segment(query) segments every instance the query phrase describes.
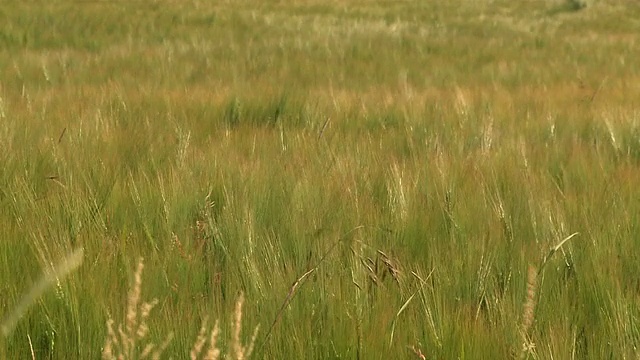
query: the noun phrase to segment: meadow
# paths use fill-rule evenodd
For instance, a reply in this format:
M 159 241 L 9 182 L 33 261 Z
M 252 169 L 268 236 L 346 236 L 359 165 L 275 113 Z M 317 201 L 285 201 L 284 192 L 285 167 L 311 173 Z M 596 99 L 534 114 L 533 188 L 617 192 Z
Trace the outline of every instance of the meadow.
M 591 0 L 585 8 L 563 0 L 511 1 L 502 0 L 400 1 L 369 0 L 87 1 L 1 2 L 0 6 L 0 359 L 39 359 L 160 358 L 349 359 L 618 359 L 640 357 L 640 169 L 640 4 L 631 0 Z M 192 353 L 199 343 L 209 354 Z

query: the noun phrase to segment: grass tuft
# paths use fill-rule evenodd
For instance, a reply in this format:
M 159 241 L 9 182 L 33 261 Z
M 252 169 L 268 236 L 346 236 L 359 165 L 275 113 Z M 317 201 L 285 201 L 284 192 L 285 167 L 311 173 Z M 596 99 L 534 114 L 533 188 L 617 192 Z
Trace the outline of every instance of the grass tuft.
M 149 332 L 148 320 L 152 309 L 158 304 L 158 300 L 154 299 L 149 302 L 140 303 L 142 292 L 142 275 L 144 267 L 144 260 L 140 257 L 127 300 L 127 308 L 124 328 L 120 325 L 114 331 L 114 320 L 110 318 L 106 321 L 107 333 L 101 356 L 104 360 L 155 359 L 160 359 L 174 337 L 173 333 L 169 333 L 159 347 L 146 339 Z M 221 331 L 217 320 L 214 325 L 209 337 L 206 336 L 208 318 L 204 317 L 198 334 L 189 355 L 192 360 L 197 360 L 203 354 L 202 360 L 217 360 L 222 352 L 218 346 L 218 338 Z M 252 337 L 247 345 L 243 345 L 241 337 L 242 323 L 242 310 L 245 296 L 241 293 L 237 300 L 234 313 L 233 332 L 231 342 L 230 359 L 243 360 L 250 358 L 254 348 L 259 329 L 259 325 L 255 329 Z M 206 352 L 202 354 L 207 341 L 209 339 L 209 346 Z
M 145 302 L 141 303 L 142 287 L 142 275 L 144 267 L 143 259 L 139 258 L 137 268 L 134 274 L 134 280 L 131 286 L 127 300 L 127 308 L 124 328 L 120 324 L 115 332 L 114 328 L 114 321 L 110 317 L 107 321 L 107 335 L 102 353 L 102 358 L 106 360 L 125 359 L 141 359 L 150 357 L 154 359 L 158 359 L 166 348 L 174 335 L 170 332 L 160 346 L 146 340 L 147 335 L 149 334 L 148 319 L 152 309 L 158 304 L 158 300 L 154 299 L 149 302 Z

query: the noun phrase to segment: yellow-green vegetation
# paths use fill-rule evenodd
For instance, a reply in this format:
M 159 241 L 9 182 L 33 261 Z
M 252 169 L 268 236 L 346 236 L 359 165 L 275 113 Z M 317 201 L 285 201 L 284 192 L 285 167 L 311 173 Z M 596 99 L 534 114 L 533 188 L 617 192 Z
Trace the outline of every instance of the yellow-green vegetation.
M 640 4 L 621 0 L 565 1 L 454 0 L 450 1 L 314 0 L 284 1 L 115 1 L 77 2 L 63 0 L 46 2 L 7 1 L 0 6 L 0 310 L 2 320 L 1 359 L 91 359 L 158 355 L 162 358 L 217 357 L 272 359 L 458 359 L 620 359 L 640 356 L 640 34 Z

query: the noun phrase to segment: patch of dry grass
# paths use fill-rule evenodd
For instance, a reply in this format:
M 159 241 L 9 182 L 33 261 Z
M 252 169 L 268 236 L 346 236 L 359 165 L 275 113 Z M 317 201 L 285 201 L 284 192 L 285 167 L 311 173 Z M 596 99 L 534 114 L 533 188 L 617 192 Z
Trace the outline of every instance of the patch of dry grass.
M 127 300 L 127 309 L 124 329 L 121 324 L 114 330 L 114 320 L 110 318 L 107 321 L 107 335 L 101 356 L 105 360 L 160 359 L 173 338 L 173 333 L 169 333 L 161 344 L 157 345 L 147 339 L 149 332 L 149 326 L 148 322 L 151 311 L 158 303 L 157 299 L 141 303 L 142 287 L 142 274 L 144 266 L 143 258 L 139 258 L 138 264 Z M 217 319 L 207 338 L 208 317 L 204 317 L 197 337 L 189 354 L 192 360 L 215 360 L 220 358 L 221 352 L 218 341 L 220 333 L 219 323 Z M 239 360 L 248 359 L 252 354 L 258 333 L 259 327 L 255 328 L 253 335 L 248 344 L 244 346 L 241 338 L 242 322 L 242 310 L 245 295 L 241 294 L 237 300 L 234 314 L 233 333 L 228 358 Z M 209 341 L 208 348 L 202 353 Z

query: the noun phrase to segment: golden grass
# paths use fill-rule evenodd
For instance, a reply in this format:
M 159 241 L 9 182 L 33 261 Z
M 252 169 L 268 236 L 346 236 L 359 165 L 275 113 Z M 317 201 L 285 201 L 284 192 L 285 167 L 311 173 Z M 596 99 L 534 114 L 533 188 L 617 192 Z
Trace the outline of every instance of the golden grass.
M 107 321 L 107 335 L 101 357 L 106 360 L 151 359 L 160 359 L 165 352 L 173 337 L 173 333 L 169 333 L 161 344 L 157 345 L 152 342 L 146 340 L 149 330 L 148 321 L 151 310 L 159 303 L 157 299 L 141 303 L 142 274 L 145 262 L 140 257 L 137 269 L 134 275 L 134 281 L 128 295 L 126 316 L 124 326 L 120 325 L 114 331 L 114 320 L 110 318 Z M 204 317 L 197 337 L 190 352 L 190 359 L 214 360 L 219 359 L 222 353 L 218 343 L 220 333 L 219 322 L 216 321 L 207 338 L 208 317 Z M 244 302 L 244 297 L 241 293 L 235 307 L 232 337 L 228 358 L 240 360 L 248 359 L 253 351 L 258 332 L 260 326 L 256 327 L 250 341 L 247 345 L 243 345 L 241 338 L 242 322 L 242 309 Z M 207 349 L 203 354 L 208 339 L 209 345 Z
M 533 324 L 535 314 L 537 287 L 538 289 L 538 271 L 536 267 L 530 264 L 528 271 L 526 297 L 523 309 L 523 315 L 521 327 L 521 333 L 523 344 L 521 355 L 521 358 L 525 358 L 530 353 L 535 350 L 535 344 L 530 337 L 530 330 Z
M 103 359 L 133 359 L 138 358 L 142 359 L 150 357 L 153 359 L 159 359 L 162 353 L 168 345 L 174 334 L 170 333 L 162 344 L 158 346 L 150 342 L 144 345 L 141 351 L 139 345 L 145 339 L 149 332 L 147 320 L 153 307 L 158 303 L 157 299 L 140 304 L 142 281 L 142 273 L 144 266 L 143 259 L 140 257 L 137 269 L 134 275 L 134 282 L 129 292 L 127 304 L 127 311 L 124 330 L 121 324 L 115 332 L 113 327 L 114 323 L 113 319 L 109 318 L 107 322 L 107 336 L 102 355 Z

